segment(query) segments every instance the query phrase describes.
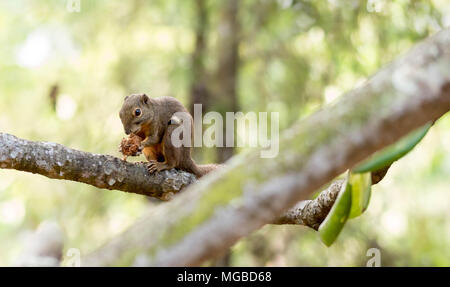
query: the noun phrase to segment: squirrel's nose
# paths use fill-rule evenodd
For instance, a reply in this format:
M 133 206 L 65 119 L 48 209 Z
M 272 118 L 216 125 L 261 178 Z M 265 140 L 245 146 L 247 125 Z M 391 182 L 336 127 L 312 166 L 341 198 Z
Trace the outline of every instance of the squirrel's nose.
M 128 129 L 125 129 L 126 136 L 127 135 L 128 135 L 132 132 Z

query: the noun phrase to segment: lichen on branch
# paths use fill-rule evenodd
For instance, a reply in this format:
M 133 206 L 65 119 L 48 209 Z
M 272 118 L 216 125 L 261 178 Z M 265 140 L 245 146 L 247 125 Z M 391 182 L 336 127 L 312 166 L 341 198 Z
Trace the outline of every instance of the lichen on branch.
M 99 188 L 114 190 L 118 190 L 150 196 L 166 200 L 196 180 L 194 175 L 183 171 L 173 169 L 154 174 L 149 174 L 144 164 L 127 162 L 113 156 L 94 154 L 69 148 L 59 144 L 47 142 L 37 142 L 21 139 L 9 134 L 0 133 L 0 168 L 13 169 L 40 174 L 50 178 L 70 180 L 89 184 Z

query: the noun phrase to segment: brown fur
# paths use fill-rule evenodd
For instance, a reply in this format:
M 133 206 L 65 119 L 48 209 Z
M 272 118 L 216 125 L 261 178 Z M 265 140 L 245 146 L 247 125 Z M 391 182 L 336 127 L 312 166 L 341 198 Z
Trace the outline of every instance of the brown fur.
M 148 167 L 149 172 L 151 173 L 172 168 L 178 168 L 193 173 L 198 178 L 215 169 L 220 165 L 211 164 L 207 165 L 197 165 L 191 157 L 191 147 L 175 147 L 171 141 L 171 135 L 174 129 L 178 127 L 178 124 L 168 124 L 175 112 L 186 112 L 190 117 L 191 132 L 193 136 L 193 119 L 183 105 L 176 98 L 168 97 L 150 98 L 144 94 L 135 94 L 130 96 L 126 97 L 120 112 L 120 117 L 126 134 L 134 133 L 143 139 L 142 143 L 144 155 L 149 162 Z M 136 109 L 141 109 L 141 115 L 137 116 L 135 114 Z

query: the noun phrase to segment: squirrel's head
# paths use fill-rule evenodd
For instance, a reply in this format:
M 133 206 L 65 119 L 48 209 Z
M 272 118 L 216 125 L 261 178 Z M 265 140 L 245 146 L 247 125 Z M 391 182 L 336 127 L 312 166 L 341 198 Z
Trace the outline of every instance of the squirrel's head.
M 125 99 L 119 114 L 124 128 L 125 133 L 128 135 L 131 133 L 138 134 L 142 128 L 142 124 L 146 123 L 147 124 L 153 120 L 155 111 L 153 108 L 153 100 L 149 98 L 146 94 L 132 94 L 132 95 L 125 97 Z

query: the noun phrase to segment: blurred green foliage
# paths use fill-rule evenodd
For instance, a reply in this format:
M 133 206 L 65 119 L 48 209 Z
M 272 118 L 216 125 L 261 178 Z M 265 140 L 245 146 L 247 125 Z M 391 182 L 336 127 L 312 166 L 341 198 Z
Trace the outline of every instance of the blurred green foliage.
M 190 86 L 192 82 L 191 59 L 195 44 L 196 8 L 195 1 L 155 0 L 150 1 L 138 0 L 129 1 L 81 0 L 80 12 L 69 13 L 64 0 L 0 0 L 0 130 L 26 139 L 57 142 L 76 149 L 119 156 L 116 147 L 124 135 L 118 114 L 123 98 L 130 93 L 145 92 L 152 96 L 174 95 L 188 106 Z M 382 66 L 403 53 L 416 42 L 450 24 L 450 4 L 445 0 L 348 1 L 244 0 L 239 2 L 240 41 L 239 45 L 238 100 L 242 111 L 279 111 L 281 130 L 356 86 Z M 319 266 L 366 265 L 366 249 L 374 247 L 381 249 L 382 265 L 450 265 L 450 198 L 448 194 L 450 183 L 450 116 L 439 120 L 415 150 L 393 165 L 386 178 L 374 187 L 369 208 L 362 216 L 349 222 L 336 243 L 330 248 L 324 247 L 315 231 L 297 226 L 267 226 L 232 247 L 231 264 L 240 266 L 257 265 Z M 145 209 L 160 204 L 140 196 L 98 189 L 78 183 L 52 180 L 40 176 L 0 169 L 0 265 L 10 265 L 20 252 L 24 238 L 43 220 L 54 220 L 60 223 L 66 234 L 66 248 L 80 248 L 83 253 L 92 250 L 130 225 Z M 218 34 L 222 1 L 206 1 L 208 16 L 207 49 L 204 59 L 206 71 L 215 71 L 218 63 Z M 53 102 L 49 92 L 55 84 L 58 88 L 58 95 Z

